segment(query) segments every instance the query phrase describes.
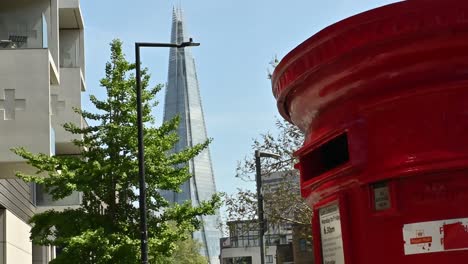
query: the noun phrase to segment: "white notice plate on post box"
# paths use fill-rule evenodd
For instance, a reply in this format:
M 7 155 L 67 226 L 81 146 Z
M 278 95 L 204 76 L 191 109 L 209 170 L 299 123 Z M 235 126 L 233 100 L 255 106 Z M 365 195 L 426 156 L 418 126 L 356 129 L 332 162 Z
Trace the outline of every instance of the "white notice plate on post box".
M 322 258 L 323 264 L 345 264 L 344 256 L 343 243 L 341 224 L 340 213 L 338 204 L 334 204 L 319 209 L 319 216 L 321 232 L 321 240 Z

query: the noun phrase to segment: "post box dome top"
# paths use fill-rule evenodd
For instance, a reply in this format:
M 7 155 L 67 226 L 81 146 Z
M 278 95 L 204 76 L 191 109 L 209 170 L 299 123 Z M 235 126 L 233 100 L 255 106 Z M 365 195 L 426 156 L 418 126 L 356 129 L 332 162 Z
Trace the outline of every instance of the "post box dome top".
M 446 46 L 451 41 L 440 36 L 446 33 L 455 30 L 468 32 L 468 1 L 458 0 L 410 0 L 384 6 L 347 18 L 324 29 L 303 42 L 284 57 L 274 71 L 272 79 L 272 89 L 277 102 L 278 109 L 284 118 L 294 123 L 304 130 L 308 124 L 298 124 L 293 116 L 298 106 L 292 106 L 296 96 L 306 90 L 310 90 L 307 94 L 308 110 L 302 110 L 297 115 L 319 111 L 321 107 L 355 91 L 358 85 L 360 92 L 373 81 L 376 67 L 380 67 L 380 73 L 385 72 L 387 80 L 397 75 L 402 76 L 391 65 L 395 66 L 396 60 L 408 60 L 408 64 L 414 64 L 418 58 L 407 58 L 408 54 L 414 54 L 424 50 L 433 52 L 438 44 L 431 39 L 440 38 L 439 43 Z M 395 62 L 389 62 L 389 57 L 393 58 Z M 434 62 L 434 67 L 441 62 Z M 427 44 L 429 38 L 432 42 Z

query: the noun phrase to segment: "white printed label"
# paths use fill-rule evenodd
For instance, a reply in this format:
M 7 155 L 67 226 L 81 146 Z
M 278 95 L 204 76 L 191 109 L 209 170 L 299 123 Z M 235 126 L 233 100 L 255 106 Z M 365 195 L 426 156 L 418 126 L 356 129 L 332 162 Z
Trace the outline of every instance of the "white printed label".
M 341 224 L 340 214 L 338 204 L 334 204 L 320 209 L 319 212 L 319 216 L 321 232 L 321 241 L 323 264 L 345 264 L 344 257 L 343 244 Z
M 374 197 L 375 209 L 378 211 L 389 209 L 391 207 L 390 202 L 389 186 L 385 185 L 384 186 L 378 187 L 374 187 Z
M 406 255 L 429 253 L 438 252 L 458 250 L 468 250 L 468 218 L 461 218 L 457 219 L 454 219 L 435 221 L 406 224 L 403 227 L 404 249 Z

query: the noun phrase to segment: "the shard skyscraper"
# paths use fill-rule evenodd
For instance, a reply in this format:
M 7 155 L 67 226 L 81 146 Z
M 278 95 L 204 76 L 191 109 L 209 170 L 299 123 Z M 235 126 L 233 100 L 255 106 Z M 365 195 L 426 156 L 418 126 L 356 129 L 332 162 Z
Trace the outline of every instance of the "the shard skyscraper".
M 176 147 L 175 151 L 178 152 L 188 147 L 207 141 L 207 135 L 198 82 L 194 59 L 191 54 L 190 48 L 172 48 L 170 51 L 168 77 L 168 81 L 166 89 L 164 120 L 168 120 L 177 115 L 181 116 L 178 131 L 180 140 Z M 200 201 L 209 200 L 216 191 L 215 182 L 209 149 L 206 149 L 189 163 L 189 167 L 193 176 L 189 181 L 183 184 L 182 188 L 183 192 L 177 193 L 166 191 L 163 192 L 164 197 L 170 202 L 181 203 L 190 200 L 193 205 L 198 205 Z M 217 215 L 201 217 L 203 224 L 201 229 L 193 234 L 193 237 L 202 243 L 202 254 L 208 257 L 211 264 L 215 263 L 219 263 L 219 246 L 221 234 L 219 227 L 219 214 Z M 189 41 L 188 35 L 185 27 L 182 12 L 180 8 L 173 9 L 173 15 L 171 39 L 171 43 L 179 43 Z

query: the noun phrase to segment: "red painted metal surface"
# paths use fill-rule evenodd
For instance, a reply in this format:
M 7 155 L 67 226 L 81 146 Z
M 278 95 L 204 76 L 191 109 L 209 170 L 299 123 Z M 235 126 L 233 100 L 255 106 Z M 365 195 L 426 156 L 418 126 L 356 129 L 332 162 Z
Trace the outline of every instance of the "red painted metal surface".
M 458 249 L 427 253 L 413 252 L 405 247 L 403 229 L 408 225 L 433 221 L 468 218 L 468 153 L 468 1 L 452 0 L 412 0 L 389 5 L 354 16 L 330 26 L 310 38 L 293 50 L 280 63 L 273 74 L 273 90 L 281 115 L 306 133 L 305 145 L 295 153 L 300 160 L 297 167 L 301 172 L 301 192 L 316 212 L 313 223 L 315 252 L 319 264 L 323 257 L 319 211 L 331 199 L 339 204 L 340 211 L 346 212 L 346 217 L 341 219 L 345 264 L 390 263 L 464 263 L 468 261 L 468 251 L 462 247 L 468 244 L 465 225 L 450 224 L 446 229 L 447 249 Z M 430 241 L 426 237 L 412 241 Z M 382 185 L 386 191 L 380 192 Z

